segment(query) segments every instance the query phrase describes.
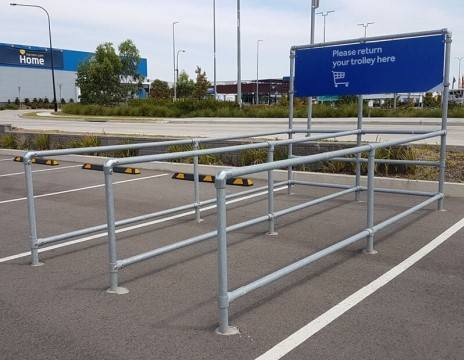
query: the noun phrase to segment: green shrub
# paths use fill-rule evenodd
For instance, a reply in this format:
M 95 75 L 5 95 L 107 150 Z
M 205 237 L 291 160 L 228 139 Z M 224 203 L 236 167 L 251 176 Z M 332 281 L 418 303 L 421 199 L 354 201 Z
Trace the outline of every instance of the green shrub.
M 47 134 L 39 134 L 35 139 L 33 146 L 34 149 L 37 150 L 48 150 L 50 147 L 49 135 Z
M 63 112 L 78 115 L 130 116 L 139 117 L 236 117 L 263 118 L 288 118 L 288 107 L 282 104 L 270 105 L 245 106 L 241 110 L 235 103 L 216 101 L 212 99 L 203 100 L 181 99 L 175 102 L 168 100 L 156 100 L 151 98 L 147 99 L 131 100 L 127 104 L 109 107 L 105 106 L 74 104 L 69 103 L 63 106 Z M 432 117 L 437 118 L 441 117 L 441 108 L 426 108 L 422 109 L 405 106 L 395 109 L 373 108 L 364 107 L 364 114 L 373 117 Z M 357 117 L 357 104 L 352 102 L 341 102 L 336 104 L 323 103 L 314 105 L 312 114 L 316 118 L 326 118 Z M 307 118 L 307 105 L 302 101 L 295 101 L 294 117 Z M 464 106 L 450 106 L 449 117 L 464 118 Z
M 2 148 L 9 149 L 17 149 L 18 147 L 18 142 L 16 136 L 13 134 L 4 134 L 0 139 L 0 144 Z

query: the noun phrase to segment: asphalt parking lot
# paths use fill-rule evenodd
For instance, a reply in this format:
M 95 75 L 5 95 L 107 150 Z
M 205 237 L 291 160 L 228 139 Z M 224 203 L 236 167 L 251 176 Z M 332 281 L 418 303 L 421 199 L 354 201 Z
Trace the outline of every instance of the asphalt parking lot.
M 120 285 L 130 289 L 129 295 L 108 295 L 108 252 L 105 236 L 83 237 L 80 242 L 41 252 L 40 257 L 45 266 L 32 268 L 26 253 L 29 249 L 23 170 L 22 164 L 11 161 L 11 156 L 0 155 L 0 315 L 0 351 L 3 359 L 257 359 L 271 359 L 273 355 L 269 351 L 288 339 L 285 359 L 464 359 L 464 309 L 461 304 L 464 293 L 464 230 L 456 231 L 442 244 L 395 277 L 330 321 L 325 314 L 332 309 L 347 305 L 345 301 L 425 247 L 464 217 L 463 199 L 446 198 L 446 212 L 437 212 L 433 205 L 388 228 L 376 237 L 377 256 L 362 253 L 363 243 L 358 243 L 238 300 L 231 305 L 231 324 L 240 328 L 240 336 L 225 337 L 214 334 L 217 323 L 216 287 L 217 271 L 216 242 L 212 240 L 132 266 L 120 272 Z M 279 219 L 277 225 L 278 237 L 265 236 L 266 224 L 232 233 L 229 237 L 229 279 L 231 289 L 241 286 L 358 232 L 365 227 L 367 204 L 355 202 L 352 194 Z M 77 163 L 61 163 L 58 167 L 34 166 L 34 183 L 37 202 L 39 236 L 48 236 L 106 222 L 103 173 L 81 170 Z M 120 219 L 191 203 L 193 196 L 192 183 L 172 180 L 169 173 L 144 170 L 139 176 L 114 174 L 116 215 Z M 192 215 L 140 226 L 118 234 L 118 251 L 121 258 L 133 255 L 213 230 L 216 223 L 215 210 L 202 212 L 204 222 L 196 224 Z M 417 197 L 379 194 L 376 198 L 376 220 L 381 221 L 421 201 Z M 263 215 L 266 207 L 265 197 L 254 197 L 228 206 L 228 223 L 232 224 Z M 333 191 L 299 186 L 291 197 L 284 190 L 276 194 L 276 210 L 294 205 Z M 201 184 L 201 199 L 214 198 L 215 190 L 213 184 Z M 310 336 L 294 333 L 308 326 L 312 329 L 315 319 L 320 329 Z M 228 187 L 229 193 L 244 189 Z

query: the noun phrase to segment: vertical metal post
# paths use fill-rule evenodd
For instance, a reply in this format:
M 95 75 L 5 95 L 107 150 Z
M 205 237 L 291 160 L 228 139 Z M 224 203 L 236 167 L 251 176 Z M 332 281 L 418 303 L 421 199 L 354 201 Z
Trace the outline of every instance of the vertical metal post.
M 449 100 L 450 74 L 450 67 L 451 49 L 452 37 L 451 33 L 446 32 L 445 59 L 444 86 L 442 100 L 442 130 L 447 131 L 448 111 Z M 439 181 L 438 192 L 444 194 L 445 179 L 446 171 L 447 143 L 447 132 L 441 136 L 440 161 L 440 168 Z M 438 210 L 443 211 L 444 209 L 444 197 L 438 201 Z
M 269 224 L 268 231 L 267 235 L 272 236 L 276 236 L 279 234 L 275 230 L 274 204 L 274 187 L 273 170 L 268 170 L 268 206 Z M 275 146 L 271 143 L 268 148 L 268 153 L 267 162 L 271 164 L 274 160 L 274 154 Z
M 217 100 L 217 59 L 216 52 L 217 54 L 216 34 L 216 0 L 213 0 L 213 51 L 214 61 L 213 65 L 214 69 L 214 82 L 213 80 L 214 92 L 215 100 Z
M 263 40 L 257 40 L 257 48 L 256 67 L 256 105 L 259 105 L 259 48 L 260 50 L 259 46 L 262 41 L 263 43 Z
M 375 148 L 369 152 L 368 169 L 368 182 L 367 186 L 368 190 L 367 211 L 367 228 L 371 231 L 374 225 L 374 208 L 375 190 L 374 186 L 375 166 Z M 372 231 L 368 237 L 367 246 L 364 253 L 371 254 L 377 254 L 377 251 L 374 250 L 374 232 Z
M 176 21 L 172 23 L 172 36 L 173 56 L 173 64 L 174 70 L 173 68 L 174 73 L 173 84 L 173 98 L 175 102 L 177 99 L 177 83 L 176 64 L 176 53 L 175 34 L 175 25 L 179 23 L 179 22 Z
M 121 295 L 130 292 L 126 289 L 118 286 L 118 270 L 116 269 L 117 261 L 117 252 L 116 233 L 115 220 L 114 207 L 113 184 L 112 175 L 113 171 L 112 167 L 105 167 L 104 169 L 105 173 L 105 183 L 106 205 L 107 219 L 108 241 L 109 260 L 110 282 L 110 287 L 107 291 L 108 293 Z
M 221 182 L 222 183 L 216 182 L 217 200 L 217 217 L 218 249 L 218 292 L 219 326 L 216 331 L 219 335 L 231 335 L 238 334 L 238 329 L 229 325 L 229 306 L 228 283 L 228 269 L 227 246 L 227 234 L 226 229 L 227 225 L 226 210 L 226 200 L 225 181 Z
M 26 183 L 27 201 L 27 205 L 29 225 L 30 232 L 31 250 L 31 266 L 39 266 L 43 265 L 39 260 L 39 256 L 38 252 L 39 248 L 38 243 L 36 214 L 32 175 L 32 160 L 27 154 L 24 158 L 24 163 Z
M 202 222 L 200 210 L 200 196 L 199 175 L 199 157 L 195 155 L 193 160 L 194 162 L 194 198 L 195 214 L 197 223 L 198 223 Z M 194 140 L 193 147 L 194 150 L 199 150 L 199 142 L 196 140 Z
M 358 110 L 357 108 L 358 115 L 357 128 L 358 130 L 362 130 L 363 124 L 363 96 L 359 94 L 358 99 Z M 360 187 L 361 173 L 361 164 L 360 160 L 361 158 L 361 154 L 359 153 L 357 154 L 356 155 L 356 176 L 355 185 L 358 189 Z M 357 147 L 361 146 L 362 140 L 362 134 L 360 133 L 358 134 L 357 135 Z M 355 200 L 359 202 L 360 190 L 357 190 L 355 193 Z
M 294 88 L 295 66 L 295 50 L 292 49 L 290 55 L 290 72 L 289 95 L 289 131 L 288 138 L 291 139 L 293 138 L 293 131 L 294 109 Z M 293 171 L 292 165 L 288 169 L 288 194 L 290 195 L 292 191 Z M 288 148 L 288 159 L 292 158 L 293 154 L 293 145 L 289 143 Z
M 242 107 L 242 97 L 241 76 L 241 19 L 240 0 L 237 0 L 237 101 L 240 108 Z
M 317 0 L 312 0 L 311 5 L 311 23 L 310 44 L 314 44 L 315 36 L 315 28 L 316 10 L 319 6 L 319 1 Z M 306 136 L 310 136 L 310 132 L 312 125 L 313 104 L 313 100 L 312 96 L 307 98 L 308 103 L 308 107 L 307 128 L 308 132 L 307 132 Z

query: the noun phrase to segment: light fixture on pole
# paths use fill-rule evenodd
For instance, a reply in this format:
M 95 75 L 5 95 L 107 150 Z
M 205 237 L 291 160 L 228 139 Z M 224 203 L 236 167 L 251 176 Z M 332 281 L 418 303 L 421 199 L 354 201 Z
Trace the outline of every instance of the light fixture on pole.
M 356 25 L 361 26 L 364 28 L 364 37 L 367 38 L 367 30 L 369 26 L 375 24 L 375 22 L 369 22 L 365 23 L 361 23 Z
M 242 107 L 242 97 L 241 76 L 241 19 L 240 0 L 237 0 L 237 102 L 240 108 Z
M 256 87 L 256 103 L 258 106 L 259 102 L 259 54 L 260 44 L 264 41 L 262 40 L 257 40 L 257 62 L 256 60 L 257 68 Z
M 214 72 L 214 84 L 213 82 L 214 89 L 214 93 L 215 101 L 217 98 L 217 63 L 216 52 L 217 48 L 216 43 L 216 0 L 213 0 L 213 44 L 214 62 L 214 66 L 213 64 L 214 69 L 213 74 Z
M 322 12 L 316 13 L 316 15 L 320 15 L 322 16 L 324 20 L 323 21 L 323 41 L 325 44 L 326 40 L 326 19 L 329 14 L 335 12 L 335 10 L 332 10 L 328 11 L 325 12 L 323 10 Z
M 311 22 L 310 41 L 310 45 L 314 44 L 315 36 L 315 27 L 316 13 L 316 9 L 319 8 L 320 2 L 319 0 L 312 0 L 311 3 Z M 313 103 L 312 104 L 313 100 L 312 96 L 307 98 L 308 106 L 307 128 L 307 130 L 310 130 L 312 125 L 312 121 Z M 308 131 L 307 135 L 309 138 L 310 134 Z
M 173 88 L 174 102 L 177 98 L 177 92 L 176 85 L 177 87 L 176 63 L 176 54 L 175 35 L 175 25 L 180 23 L 177 21 L 176 21 L 172 23 L 172 36 L 173 44 L 172 42 L 173 48 L 173 71 L 174 75 L 173 80 Z
M 52 44 L 51 25 L 50 16 L 47 10 L 43 7 L 39 5 L 30 4 L 14 3 L 10 3 L 10 6 L 31 7 L 40 9 L 46 13 L 48 21 L 49 39 L 49 45 L 51 64 L 52 81 L 53 89 L 53 97 L 54 111 L 56 112 L 58 111 L 56 95 L 55 77 L 54 64 L 53 48 Z

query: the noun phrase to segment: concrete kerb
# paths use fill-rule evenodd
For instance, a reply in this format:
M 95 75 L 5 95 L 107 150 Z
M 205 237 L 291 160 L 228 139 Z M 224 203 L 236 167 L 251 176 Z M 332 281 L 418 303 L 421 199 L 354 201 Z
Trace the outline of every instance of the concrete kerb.
M 375 177 L 375 187 L 380 188 L 387 188 L 413 191 L 436 192 L 436 181 L 431 181 L 391 178 Z M 294 171 L 295 180 L 324 183 L 331 183 L 341 185 L 353 185 L 355 176 L 350 175 L 345 175 L 324 173 L 304 172 Z M 135 164 L 139 169 L 173 172 L 189 172 L 192 168 L 192 164 L 173 163 L 161 162 Z M 66 155 L 53 158 L 65 162 L 71 162 L 84 163 L 88 162 L 99 165 L 102 165 L 110 158 L 97 156 L 75 155 Z M 447 196 L 464 198 L 464 183 L 456 183 L 446 182 L 445 195 Z M 204 175 L 209 175 L 214 176 L 221 171 L 232 167 L 225 166 L 199 165 L 199 171 Z M 0 149 L 0 155 L 22 156 L 26 153 L 20 150 Z M 275 170 L 274 175 L 276 181 L 286 181 L 288 174 L 286 170 Z M 267 173 L 259 173 L 253 175 L 253 179 L 263 180 L 267 180 Z M 361 182 L 362 187 L 367 185 L 367 177 L 362 177 Z

